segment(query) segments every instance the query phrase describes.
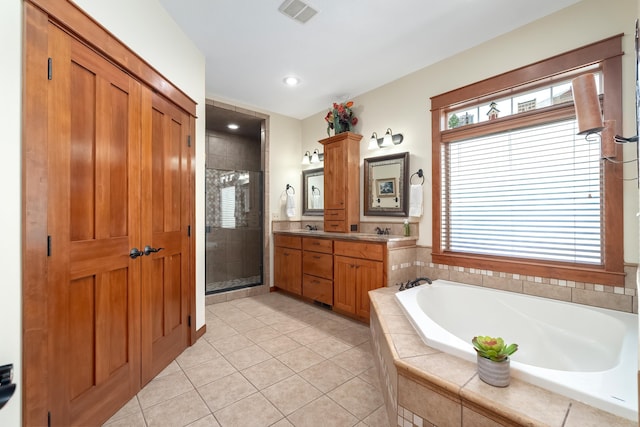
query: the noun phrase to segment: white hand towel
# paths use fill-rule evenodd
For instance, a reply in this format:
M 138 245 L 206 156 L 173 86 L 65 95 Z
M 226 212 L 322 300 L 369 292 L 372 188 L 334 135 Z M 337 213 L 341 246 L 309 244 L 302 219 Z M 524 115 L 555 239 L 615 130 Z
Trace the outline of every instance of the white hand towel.
M 322 202 L 321 198 L 319 194 L 313 194 L 312 197 L 312 208 L 315 209 L 322 209 Z
M 410 187 L 410 195 L 409 216 L 416 217 L 422 216 L 423 212 L 423 192 L 422 185 L 418 184 L 411 184 Z
M 295 216 L 295 200 L 294 195 L 290 194 L 287 194 L 286 205 L 286 216 L 290 218 Z

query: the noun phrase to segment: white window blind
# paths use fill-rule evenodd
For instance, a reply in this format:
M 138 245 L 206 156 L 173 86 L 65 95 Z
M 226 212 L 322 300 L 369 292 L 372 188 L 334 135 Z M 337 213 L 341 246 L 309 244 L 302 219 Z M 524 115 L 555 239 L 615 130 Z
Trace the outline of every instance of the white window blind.
M 469 253 L 592 264 L 602 264 L 601 235 L 601 180 L 599 144 L 577 135 L 577 122 L 572 119 L 444 144 L 442 155 L 442 222 L 441 245 L 444 250 Z
M 236 228 L 236 220 L 235 211 L 236 207 L 235 192 L 235 186 L 227 186 L 229 187 L 224 187 L 220 190 L 221 196 L 221 228 Z

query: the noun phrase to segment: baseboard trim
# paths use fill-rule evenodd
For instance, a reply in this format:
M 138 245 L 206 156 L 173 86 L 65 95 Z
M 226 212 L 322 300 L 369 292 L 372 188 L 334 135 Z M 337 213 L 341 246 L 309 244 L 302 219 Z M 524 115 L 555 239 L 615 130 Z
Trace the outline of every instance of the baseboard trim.
M 206 332 L 206 324 L 204 324 L 201 328 L 197 329 L 196 332 L 195 337 L 196 341 L 203 336 Z

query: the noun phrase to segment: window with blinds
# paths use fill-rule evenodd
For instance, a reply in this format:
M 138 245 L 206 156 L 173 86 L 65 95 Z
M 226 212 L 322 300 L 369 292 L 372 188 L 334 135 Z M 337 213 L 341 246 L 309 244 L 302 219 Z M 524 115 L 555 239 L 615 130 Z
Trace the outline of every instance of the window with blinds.
M 446 143 L 441 145 L 441 249 L 450 251 L 478 254 L 601 265 L 603 261 L 601 236 L 602 226 L 602 185 L 599 144 L 577 135 L 577 124 L 574 118 Z

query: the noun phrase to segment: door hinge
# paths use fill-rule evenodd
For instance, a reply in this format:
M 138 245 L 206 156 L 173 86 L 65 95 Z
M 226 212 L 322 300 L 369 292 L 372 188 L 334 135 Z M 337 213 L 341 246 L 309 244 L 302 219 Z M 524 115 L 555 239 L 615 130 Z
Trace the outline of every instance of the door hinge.
M 192 316 L 188 315 L 187 320 L 188 327 L 191 327 L 191 317 Z
M 191 147 L 191 135 L 188 135 L 187 138 L 187 143 L 188 147 Z
M 48 59 L 48 69 L 47 73 L 48 77 L 48 80 L 52 80 L 52 59 L 50 56 Z
M 52 240 L 50 235 L 48 235 L 47 238 L 47 256 L 50 257 L 51 255 L 51 240 Z
M 191 237 L 191 227 L 189 224 L 187 227 L 187 233 L 188 237 Z
M 51 425 L 51 415 L 50 410 L 47 414 L 47 426 L 50 427 Z

